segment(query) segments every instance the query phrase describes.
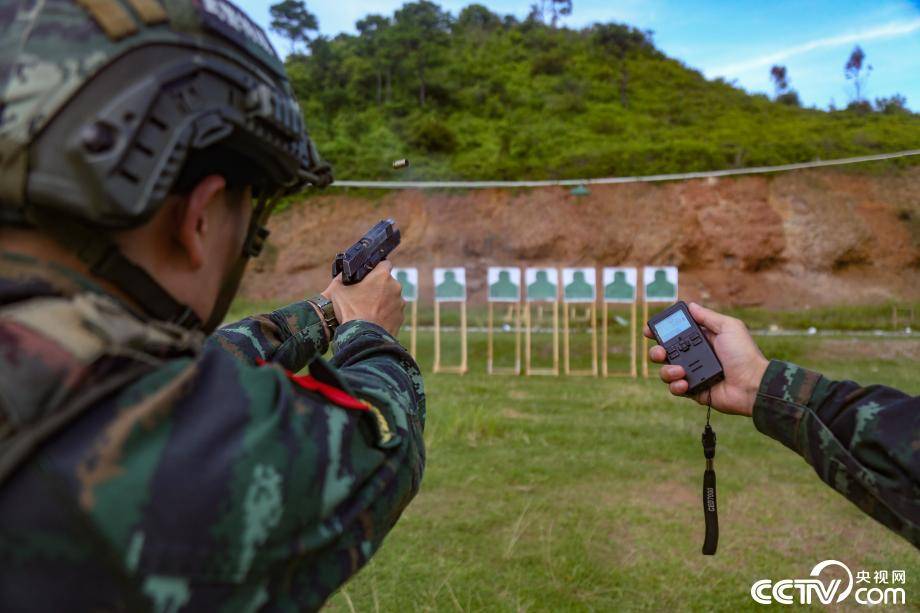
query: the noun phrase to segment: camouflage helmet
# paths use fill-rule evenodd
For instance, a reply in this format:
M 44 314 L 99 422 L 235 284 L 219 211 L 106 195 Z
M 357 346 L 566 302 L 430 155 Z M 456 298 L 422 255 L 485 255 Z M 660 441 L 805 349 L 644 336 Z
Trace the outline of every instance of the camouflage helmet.
M 259 167 L 269 191 L 293 192 L 308 184 L 325 185 L 331 181 L 330 169 L 320 159 L 305 130 L 301 113 L 278 57 L 264 32 L 228 0 L 17 0 L 0 5 L 0 22 L 9 24 L 0 39 L 0 210 L 5 218 L 29 217 L 30 207 L 50 209 L 105 227 L 130 227 L 150 218 L 172 189 L 190 152 L 217 145 L 236 151 Z
M 332 182 L 331 169 L 320 158 L 310 138 L 282 64 L 263 30 L 229 0 L 6 0 L 0 4 L 0 76 L 0 223 L 34 225 L 52 234 L 80 256 L 92 272 L 120 286 L 160 319 L 201 325 L 188 309 L 174 302 L 156 282 L 121 255 L 113 243 L 99 243 L 100 229 L 130 228 L 148 221 L 174 189 L 190 156 L 197 151 L 227 151 L 250 162 L 261 195 L 237 270 L 241 276 L 245 259 L 258 254 L 267 232 L 262 227 L 277 196 L 293 193 L 310 184 L 322 187 Z M 223 293 L 232 296 L 238 280 Z

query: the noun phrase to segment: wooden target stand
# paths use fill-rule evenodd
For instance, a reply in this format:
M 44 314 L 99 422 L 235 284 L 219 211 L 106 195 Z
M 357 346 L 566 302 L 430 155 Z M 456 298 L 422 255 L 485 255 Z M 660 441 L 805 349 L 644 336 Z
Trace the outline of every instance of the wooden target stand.
M 598 376 L 598 344 L 597 311 L 596 301 L 590 303 L 584 302 L 580 303 L 576 302 L 564 303 L 563 322 L 563 345 L 564 373 L 568 376 Z M 587 309 L 588 317 L 590 317 L 590 326 L 592 338 L 592 366 L 590 369 L 572 370 L 570 364 L 571 360 L 570 337 L 570 313 L 573 307 L 576 308 L 583 305 Z
M 644 378 L 649 378 L 649 364 L 650 360 L 648 355 L 649 349 L 649 339 L 642 333 L 643 345 L 642 373 Z M 654 304 L 669 305 L 674 301 L 650 301 L 645 300 L 643 295 L 643 322 L 648 322 L 649 318 L 649 304 Z
M 461 326 L 461 361 L 459 365 L 450 366 L 452 365 L 445 366 L 441 364 L 441 325 L 440 321 L 441 301 L 436 300 L 434 307 L 434 363 L 432 372 L 436 374 L 458 374 L 462 375 L 468 372 L 467 316 L 467 306 L 465 301 L 459 302 L 460 306 Z
M 559 347 L 559 300 L 543 302 L 526 303 L 524 314 L 526 330 L 525 339 L 525 375 L 530 376 L 558 376 L 560 372 Z M 532 364 L 532 304 L 540 304 L 545 305 L 552 304 L 553 318 L 553 366 L 550 368 L 534 368 Z
M 410 315 L 410 354 L 418 361 L 417 346 L 418 318 L 418 300 L 411 300 Z
M 630 325 L 629 329 L 630 343 L 630 367 L 629 371 L 617 371 L 611 372 L 608 367 L 609 344 L 608 339 L 609 303 L 605 301 L 603 305 L 602 350 L 602 377 L 628 377 L 637 378 L 638 374 L 636 354 L 637 352 L 637 303 L 634 301 L 630 303 Z M 622 303 L 611 303 L 613 304 L 624 304 Z
M 639 376 L 639 370 L 636 364 L 636 351 L 638 347 L 636 336 L 636 319 L 639 309 L 634 301 L 630 303 L 629 314 L 629 371 L 610 371 L 609 364 L 610 344 L 607 329 L 609 325 L 610 317 L 610 304 L 625 304 L 621 302 L 604 302 L 604 322 L 601 342 L 603 354 L 603 358 L 601 361 L 601 375 L 605 377 L 631 377 L 634 379 Z
M 521 350 L 521 306 L 520 302 L 510 303 L 496 303 L 501 305 L 506 304 L 510 307 L 512 315 L 515 338 L 515 361 L 513 367 L 504 367 L 496 368 L 494 365 L 494 310 L 495 302 L 488 302 L 488 311 L 487 356 L 487 374 L 492 375 L 520 375 L 522 371 Z

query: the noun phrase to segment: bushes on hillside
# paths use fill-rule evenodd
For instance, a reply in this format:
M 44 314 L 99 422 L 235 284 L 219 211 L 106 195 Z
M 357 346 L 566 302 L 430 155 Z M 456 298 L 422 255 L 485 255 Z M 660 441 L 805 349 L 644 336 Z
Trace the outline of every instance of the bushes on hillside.
M 310 54 L 289 57 L 288 69 L 317 144 L 342 178 L 390 178 L 389 161 L 396 157 L 411 157 L 416 178 L 493 179 L 582 177 L 613 174 L 637 175 L 795 162 L 913 148 L 920 139 L 920 116 L 910 113 L 902 97 L 884 98 L 839 112 L 802 108 L 795 92 L 783 90 L 777 100 L 750 94 L 721 80 L 707 81 L 699 72 L 663 55 L 652 43 L 651 34 L 620 24 L 598 24 L 579 31 L 497 16 L 479 4 L 466 8 L 458 20 L 429 2 L 408 4 L 391 17 L 369 16 L 360 23 L 359 34 L 313 40 Z

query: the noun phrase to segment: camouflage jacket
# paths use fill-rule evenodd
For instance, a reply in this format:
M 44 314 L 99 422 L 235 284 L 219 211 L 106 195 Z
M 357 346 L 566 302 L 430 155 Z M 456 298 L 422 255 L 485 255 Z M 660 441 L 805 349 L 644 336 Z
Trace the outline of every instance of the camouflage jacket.
M 142 376 L 111 394 L 47 441 L 0 487 L 0 611 L 289 611 L 318 609 L 327 597 L 368 561 L 418 489 L 425 462 L 422 434 L 425 418 L 425 398 L 419 368 L 401 346 L 381 328 L 365 322 L 349 322 L 336 330 L 331 363 L 320 358 L 328 346 L 315 310 L 299 302 L 269 314 L 248 318 L 217 331 L 198 352 L 163 357 Z M 85 368 L 72 368 L 54 338 L 68 330 L 53 330 L 46 335 L 3 317 L 4 309 L 44 296 L 69 296 L 102 291 L 72 273 L 10 254 L 0 255 L 0 439 L 20 410 L 104 381 L 125 364 L 116 355 Z M 309 365 L 311 377 L 292 375 Z
M 851 381 L 831 381 L 819 374 L 788 363 L 772 361 L 761 383 L 753 413 L 754 423 L 759 430 L 800 454 L 815 470 L 821 479 L 875 519 L 920 548 L 920 400 L 885 386 L 862 387 Z

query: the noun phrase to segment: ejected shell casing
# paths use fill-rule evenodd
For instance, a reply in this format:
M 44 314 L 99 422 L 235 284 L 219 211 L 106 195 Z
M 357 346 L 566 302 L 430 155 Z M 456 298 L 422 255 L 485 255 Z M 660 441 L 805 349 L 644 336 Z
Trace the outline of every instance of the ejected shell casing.
M 392 165 L 393 169 L 396 170 L 404 169 L 409 167 L 410 163 L 408 159 L 401 159 L 393 162 Z

